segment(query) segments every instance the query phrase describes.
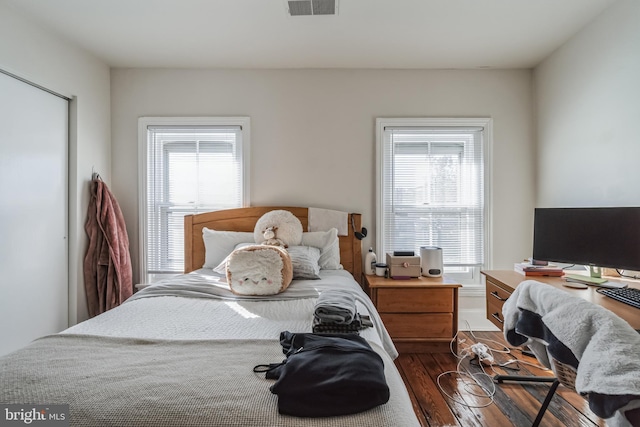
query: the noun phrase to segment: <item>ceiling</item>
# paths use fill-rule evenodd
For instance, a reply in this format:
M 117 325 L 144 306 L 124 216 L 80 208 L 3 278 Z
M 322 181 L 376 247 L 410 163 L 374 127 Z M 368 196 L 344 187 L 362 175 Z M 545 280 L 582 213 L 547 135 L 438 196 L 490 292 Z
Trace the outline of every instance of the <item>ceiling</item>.
M 336 16 L 288 16 L 286 0 L 0 0 L 22 15 L 92 53 L 113 67 L 232 68 L 396 68 L 415 69 L 530 68 L 536 65 L 610 5 L 615 0 L 340 0 Z

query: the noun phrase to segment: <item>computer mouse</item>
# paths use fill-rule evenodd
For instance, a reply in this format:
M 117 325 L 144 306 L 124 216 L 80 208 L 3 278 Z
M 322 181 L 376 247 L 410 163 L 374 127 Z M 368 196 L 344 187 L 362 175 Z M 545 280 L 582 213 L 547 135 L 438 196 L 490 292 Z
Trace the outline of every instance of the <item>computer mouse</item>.
M 580 283 L 574 282 L 563 282 L 562 285 L 566 287 L 574 288 L 579 289 L 587 289 L 588 287 L 588 285 Z

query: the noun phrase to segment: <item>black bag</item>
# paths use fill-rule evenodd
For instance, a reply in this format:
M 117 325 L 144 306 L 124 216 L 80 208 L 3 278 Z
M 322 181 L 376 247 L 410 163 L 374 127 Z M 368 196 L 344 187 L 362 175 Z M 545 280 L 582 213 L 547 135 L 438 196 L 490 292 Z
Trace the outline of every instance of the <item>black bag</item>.
M 278 406 L 280 414 L 309 417 L 337 416 L 362 412 L 389 401 L 389 391 L 384 374 L 384 365 L 382 359 L 361 336 L 353 334 L 329 334 L 293 333 L 286 331 L 280 333 L 280 342 L 287 357 L 281 364 L 259 365 L 253 369 L 257 372 L 266 372 L 266 379 L 278 379 L 270 388 L 271 392 L 278 395 Z

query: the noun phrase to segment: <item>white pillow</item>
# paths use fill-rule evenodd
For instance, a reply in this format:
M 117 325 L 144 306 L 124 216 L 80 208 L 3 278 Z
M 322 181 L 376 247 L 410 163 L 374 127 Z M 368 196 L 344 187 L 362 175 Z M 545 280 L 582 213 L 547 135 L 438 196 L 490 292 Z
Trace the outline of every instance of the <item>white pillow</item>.
M 320 269 L 319 263 L 320 253 L 320 249 L 308 246 L 292 246 L 286 249 L 289 254 L 292 263 L 293 279 L 320 279 L 319 271 Z M 226 270 L 227 262 L 231 254 L 230 254 L 222 260 L 219 265 L 214 268 L 213 271 L 223 275 L 226 275 Z M 240 243 L 233 249 L 236 250 L 244 247 L 256 245 L 253 243 Z
M 214 269 L 213 267 L 213 271 L 223 275 L 226 275 L 226 265 L 229 258 L 231 254 L 231 251 Z M 232 251 L 235 250 L 240 249 L 244 247 L 256 245 L 255 243 L 250 243 L 244 242 L 246 243 L 240 243 L 235 246 Z
M 340 263 L 340 252 L 338 235 L 338 231 L 335 227 L 327 231 L 304 232 L 302 238 L 302 246 L 311 246 L 320 249 L 321 254 L 320 255 L 319 264 L 321 269 L 332 270 L 337 270 L 342 269 L 342 265 Z
M 291 246 L 300 245 L 303 229 L 301 222 L 294 214 L 286 210 L 272 210 L 262 215 L 257 221 L 254 227 L 254 241 L 258 244 L 265 242 L 264 233 L 268 227 L 277 227 L 275 234 L 275 238 L 282 240 L 286 246 Z
M 226 279 L 231 291 L 235 294 L 244 295 L 273 295 L 284 291 L 292 281 L 292 273 L 291 260 L 285 249 L 276 246 L 264 245 L 252 245 L 232 252 L 228 258 L 226 269 Z
M 320 270 L 319 262 L 320 256 L 320 251 L 318 248 L 309 246 L 291 246 L 286 249 L 289 253 L 292 264 L 293 274 L 293 279 L 319 279 L 321 278 L 319 274 Z
M 219 231 L 206 228 L 203 228 L 203 238 L 205 249 L 205 262 L 202 268 L 208 268 L 213 269 L 219 265 L 234 249 L 240 243 L 254 243 L 254 232 Z

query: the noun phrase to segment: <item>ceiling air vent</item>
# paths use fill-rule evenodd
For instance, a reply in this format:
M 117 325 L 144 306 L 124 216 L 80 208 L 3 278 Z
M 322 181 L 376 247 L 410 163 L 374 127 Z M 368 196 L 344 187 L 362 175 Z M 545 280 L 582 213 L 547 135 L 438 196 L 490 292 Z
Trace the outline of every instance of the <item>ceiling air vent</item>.
M 287 0 L 289 14 L 292 16 L 301 16 L 324 15 L 336 15 L 337 11 L 336 4 L 338 0 Z

